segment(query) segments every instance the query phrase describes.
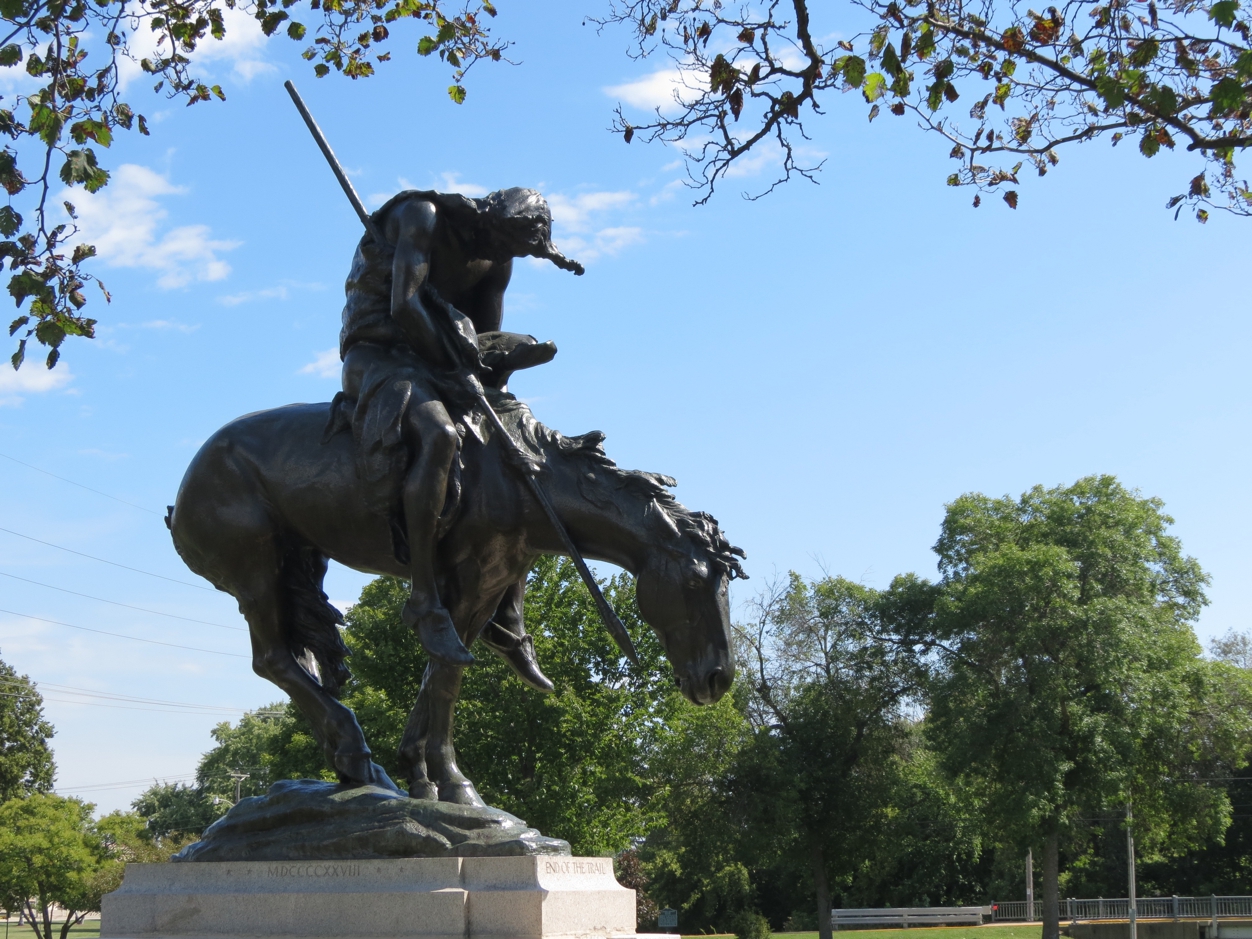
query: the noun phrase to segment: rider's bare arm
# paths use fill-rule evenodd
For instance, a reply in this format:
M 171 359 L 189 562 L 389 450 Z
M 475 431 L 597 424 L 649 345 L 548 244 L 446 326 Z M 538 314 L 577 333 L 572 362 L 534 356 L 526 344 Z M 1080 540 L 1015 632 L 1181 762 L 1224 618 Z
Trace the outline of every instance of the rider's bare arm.
M 419 355 L 434 366 L 445 369 L 453 366 L 431 314 L 422 303 L 419 289 L 429 275 L 431 249 L 436 229 L 436 209 L 430 202 L 415 201 L 402 204 L 388 219 L 383 233 L 396 247 L 393 265 L 391 313 Z
M 493 262 L 488 271 L 475 287 L 475 297 L 470 314 L 476 329 L 479 333 L 501 329 L 503 314 L 503 298 L 511 278 L 513 267 L 513 259 Z

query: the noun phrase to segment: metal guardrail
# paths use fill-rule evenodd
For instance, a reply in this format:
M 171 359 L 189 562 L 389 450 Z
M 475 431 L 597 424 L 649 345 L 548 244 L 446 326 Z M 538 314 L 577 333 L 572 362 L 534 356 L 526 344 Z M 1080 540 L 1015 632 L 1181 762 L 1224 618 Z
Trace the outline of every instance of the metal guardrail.
M 990 912 L 990 907 L 973 906 L 967 907 L 860 908 L 832 910 L 832 925 L 837 928 L 842 925 L 895 925 L 907 928 L 911 926 L 956 925 L 981 925 L 984 919 Z
M 1136 903 L 1136 918 L 1140 920 L 1153 919 L 1193 919 L 1252 918 L 1252 897 L 1246 896 L 1173 897 L 1137 898 Z M 1129 918 L 1129 899 L 1123 898 L 1077 899 L 1072 897 L 1058 903 L 1059 919 L 1073 921 Z M 1027 901 L 1004 901 L 992 905 L 991 921 L 1038 921 L 1042 919 L 1043 901 L 1036 900 L 1033 905 L 1033 916 L 1027 917 Z

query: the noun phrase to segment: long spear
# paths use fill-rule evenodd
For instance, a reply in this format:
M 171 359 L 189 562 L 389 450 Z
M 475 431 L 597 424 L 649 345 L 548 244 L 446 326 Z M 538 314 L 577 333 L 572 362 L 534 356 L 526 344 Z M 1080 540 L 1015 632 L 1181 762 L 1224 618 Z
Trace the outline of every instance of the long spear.
M 515 458 L 510 462 L 523 477 L 561 539 L 568 555 L 573 561 L 584 583 L 590 592 L 604 624 L 619 647 L 632 663 L 639 663 L 630 635 L 607 601 L 538 479 L 527 467 L 532 464 L 521 447 L 506 428 L 488 401 L 479 379 L 471 372 L 467 377 L 478 404 L 500 438 Z M 329 144 L 292 82 L 287 80 L 285 87 L 362 223 L 377 245 L 388 244 L 341 166 Z

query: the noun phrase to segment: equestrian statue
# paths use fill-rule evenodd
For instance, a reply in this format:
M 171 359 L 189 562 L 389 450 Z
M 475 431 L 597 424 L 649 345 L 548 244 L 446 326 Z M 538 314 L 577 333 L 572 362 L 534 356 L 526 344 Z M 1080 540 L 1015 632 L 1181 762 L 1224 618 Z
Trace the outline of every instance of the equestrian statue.
M 358 571 L 402 578 L 411 585 L 402 615 L 430 656 L 400 747 L 399 764 L 409 799 L 483 807 L 473 783 L 458 770 L 452 735 L 455 702 L 476 641 L 503 658 L 525 684 L 541 692 L 551 691 L 523 625 L 522 608 L 527 572 L 541 553 L 574 557 L 623 651 L 633 656 L 630 640 L 586 571 L 583 556 L 620 566 L 635 576 L 639 613 L 659 637 L 682 694 L 695 705 L 718 701 L 734 679 L 727 590 L 745 554 L 726 540 L 713 516 L 684 508 L 670 493 L 673 478 L 620 468 L 605 455 L 599 431 L 569 438 L 541 424 L 506 388 L 513 372 L 550 362 L 557 348 L 531 336 L 501 331 L 504 295 L 517 257 L 540 257 L 578 275 L 584 270 L 552 245 L 550 209 L 541 194 L 529 189 L 505 189 L 482 198 L 417 190 L 401 192 L 373 213 L 364 212 L 315 125 L 305 116 L 366 224 L 348 273 L 340 346 L 343 388 L 329 404 L 297 404 L 244 416 L 215 433 L 194 457 L 166 519 L 177 551 L 191 569 L 236 598 L 250 629 L 253 670 L 282 688 L 306 717 L 341 785 L 400 790 L 374 761 L 354 714 L 337 699 L 348 674 L 341 616 L 321 588 L 330 558 Z

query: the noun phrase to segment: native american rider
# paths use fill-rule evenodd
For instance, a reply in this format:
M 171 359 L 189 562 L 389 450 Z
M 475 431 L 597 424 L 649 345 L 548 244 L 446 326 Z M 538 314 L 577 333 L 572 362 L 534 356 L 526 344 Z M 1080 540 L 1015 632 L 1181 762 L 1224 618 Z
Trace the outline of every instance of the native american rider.
M 461 666 L 473 662 L 438 595 L 434 564 L 439 522 L 460 442 L 450 411 L 463 413 L 472 402 L 466 377 L 473 372 L 487 385 L 501 387 L 512 371 L 551 360 L 556 350 L 552 343 L 537 343 L 533 337 L 500 332 L 504 296 L 516 257 L 546 258 L 565 270 L 583 274 L 582 266 L 564 257 L 550 241 L 551 217 L 547 202 L 535 190 L 512 188 L 477 199 L 428 191 L 405 191 L 394 197 L 372 215 L 387 244 L 379 246 L 368 233 L 359 242 L 348 278 L 340 344 L 344 404 L 352 403 L 351 427 L 359 449 L 358 465 L 367 484 L 402 477 L 403 531 L 396 531 L 397 555 L 408 554 L 412 587 L 402 615 L 432 657 Z M 540 670 L 521 615 L 525 580 L 510 587 L 481 637 L 530 686 L 549 692 L 553 686 Z

